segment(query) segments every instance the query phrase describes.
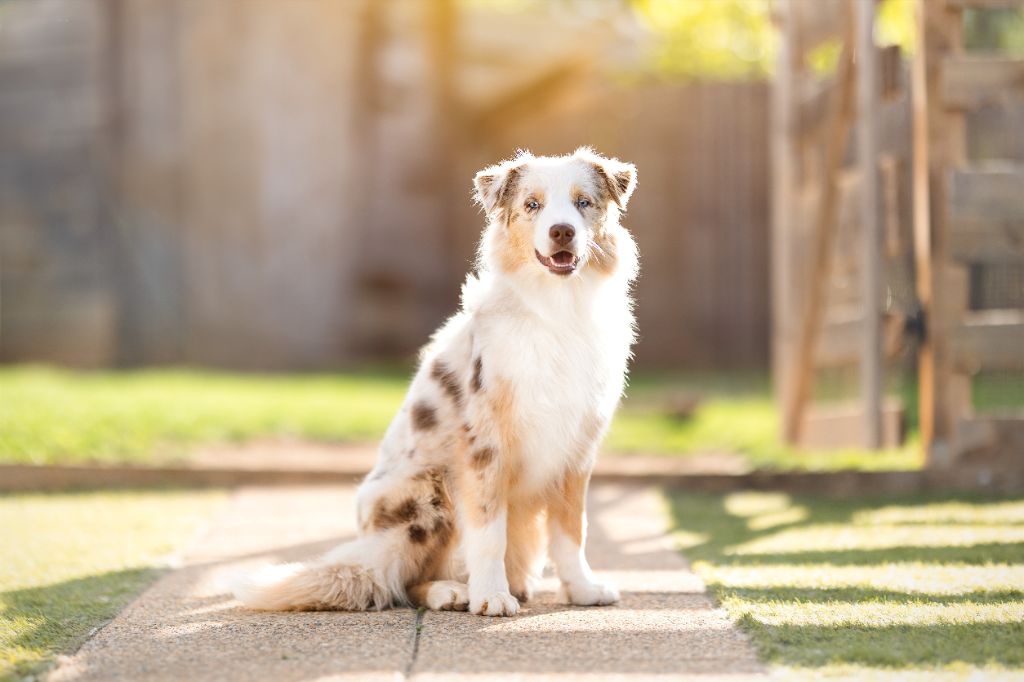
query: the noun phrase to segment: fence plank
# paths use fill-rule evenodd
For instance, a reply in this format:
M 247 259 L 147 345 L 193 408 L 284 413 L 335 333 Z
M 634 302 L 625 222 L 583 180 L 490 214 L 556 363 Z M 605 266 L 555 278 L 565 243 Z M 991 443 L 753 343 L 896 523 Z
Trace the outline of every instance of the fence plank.
M 959 9 L 1010 9 L 1024 7 L 1024 0 L 946 0 L 947 4 L 952 7 Z
M 955 363 L 958 369 L 972 372 L 981 369 L 1004 370 L 1024 370 L 1024 310 L 986 310 L 967 313 L 963 319 L 963 323 L 952 330 L 951 345 Z
M 945 104 L 954 108 L 974 109 L 988 103 L 1006 102 L 1012 99 L 1024 96 L 1024 59 L 1004 57 L 958 54 L 946 57 L 943 61 L 941 88 L 942 98 Z

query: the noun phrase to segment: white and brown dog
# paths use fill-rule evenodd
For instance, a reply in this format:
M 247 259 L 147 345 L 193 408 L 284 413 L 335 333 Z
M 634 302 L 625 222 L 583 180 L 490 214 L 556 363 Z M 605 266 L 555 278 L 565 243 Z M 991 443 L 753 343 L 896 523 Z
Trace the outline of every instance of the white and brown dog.
M 405 402 L 384 436 L 376 466 L 358 490 L 359 538 L 340 546 L 312 563 L 271 566 L 246 578 L 235 589 L 236 596 L 249 607 L 273 610 L 378 609 L 401 603 L 494 616 L 514 616 L 543 566 L 545 539 L 569 603 L 600 606 L 618 601 L 617 589 L 596 579 L 584 556 L 586 491 L 597 450 L 621 395 L 635 332 L 630 289 L 638 268 L 636 244 L 618 219 L 636 185 L 635 167 L 584 149 L 562 157 L 534 157 L 526 152 L 476 174 L 475 195 L 487 214 L 477 270 L 463 286 L 461 311 L 448 320 L 424 350 Z

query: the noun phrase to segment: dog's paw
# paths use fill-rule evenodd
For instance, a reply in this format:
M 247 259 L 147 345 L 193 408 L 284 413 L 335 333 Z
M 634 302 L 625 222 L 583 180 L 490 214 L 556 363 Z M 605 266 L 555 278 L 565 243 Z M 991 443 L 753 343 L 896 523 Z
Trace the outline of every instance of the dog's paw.
M 498 592 L 483 598 L 470 598 L 469 607 L 470 612 L 477 615 L 494 616 L 514 616 L 518 612 L 519 604 L 515 597 L 507 591 L 505 592 Z
M 610 585 L 601 583 L 576 583 L 572 584 L 564 584 L 562 590 L 565 598 L 570 604 L 584 606 L 609 605 L 619 601 L 620 595 L 616 588 Z
M 426 595 L 426 604 L 429 609 L 440 611 L 466 611 L 469 606 L 469 596 L 467 584 L 445 580 L 433 582 Z

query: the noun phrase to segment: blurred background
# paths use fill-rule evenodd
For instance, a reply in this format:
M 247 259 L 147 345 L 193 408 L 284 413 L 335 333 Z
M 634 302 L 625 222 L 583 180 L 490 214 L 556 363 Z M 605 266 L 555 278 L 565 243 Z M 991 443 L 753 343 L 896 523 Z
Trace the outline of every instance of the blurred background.
M 7 452 L 38 453 L 35 444 L 12 445 L 26 421 L 45 422 L 41 409 L 10 383 L 57 380 L 27 364 L 98 370 L 162 367 L 341 374 L 408 366 L 416 350 L 457 304 L 459 286 L 471 263 L 483 219 L 471 202 L 470 179 L 476 170 L 526 147 L 537 154 L 564 153 L 585 144 L 638 165 L 641 184 L 625 220 L 640 244 L 643 272 L 637 288 L 639 335 L 632 406 L 655 411 L 658 427 L 634 443 L 622 427 L 612 433 L 625 451 L 687 451 L 691 417 L 730 391 L 757 407 L 725 415 L 708 432 L 754 429 L 753 442 L 779 444 L 779 423 L 792 411 L 794 339 L 808 290 L 827 289 L 829 312 L 820 326 L 813 395 L 840 405 L 863 400 L 858 332 L 841 308 L 860 305 L 858 190 L 840 191 L 828 277 L 809 285 L 816 223 L 820 217 L 829 139 L 844 140 L 842 163 L 856 166 L 855 129 L 831 114 L 844 83 L 843 55 L 856 4 L 873 5 L 886 225 L 881 290 L 885 301 L 884 436 L 870 444 L 902 448 L 917 431 L 920 303 L 915 281 L 911 71 L 919 40 L 914 0 L 853 1 L 678 0 L 0 0 L 0 359 L 8 368 Z M 975 156 L 1024 161 L 1024 101 L 1014 93 L 974 109 L 965 144 Z M 988 8 L 963 13 L 963 48 L 1024 54 L 1024 20 L 1019 9 Z M 969 271 L 977 309 L 1024 306 L 1019 249 L 1011 257 Z M 1024 364 L 1011 351 L 989 393 L 1000 410 L 1024 405 Z M 837 440 L 835 414 L 788 441 L 811 445 L 863 445 L 857 428 Z M 758 450 L 726 434 L 700 441 L 699 450 Z M 780 135 L 777 121 L 791 103 L 799 119 Z M 910 466 L 921 459 L 905 450 L 895 461 Z

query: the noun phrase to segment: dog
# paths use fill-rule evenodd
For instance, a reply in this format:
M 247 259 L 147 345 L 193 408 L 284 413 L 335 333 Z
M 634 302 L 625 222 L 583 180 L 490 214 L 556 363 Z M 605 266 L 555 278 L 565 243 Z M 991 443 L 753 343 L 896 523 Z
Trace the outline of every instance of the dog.
M 405 604 L 437 610 L 464 610 L 484 616 L 512 616 L 530 598 L 548 553 L 557 570 L 563 598 L 575 605 L 609 605 L 619 600 L 617 589 L 595 577 L 584 555 L 586 528 L 585 497 L 597 451 L 622 394 L 635 333 L 631 289 L 639 268 L 635 241 L 619 220 L 638 182 L 635 166 L 582 148 L 561 157 L 534 156 L 526 151 L 475 174 L 475 198 L 487 216 L 475 270 L 463 284 L 460 310 L 437 331 L 420 355 L 420 363 L 403 404 L 384 435 L 376 464 L 357 492 L 359 536 L 311 563 L 270 566 L 246 576 L 235 588 L 235 595 L 245 606 L 265 610 L 370 610 Z

